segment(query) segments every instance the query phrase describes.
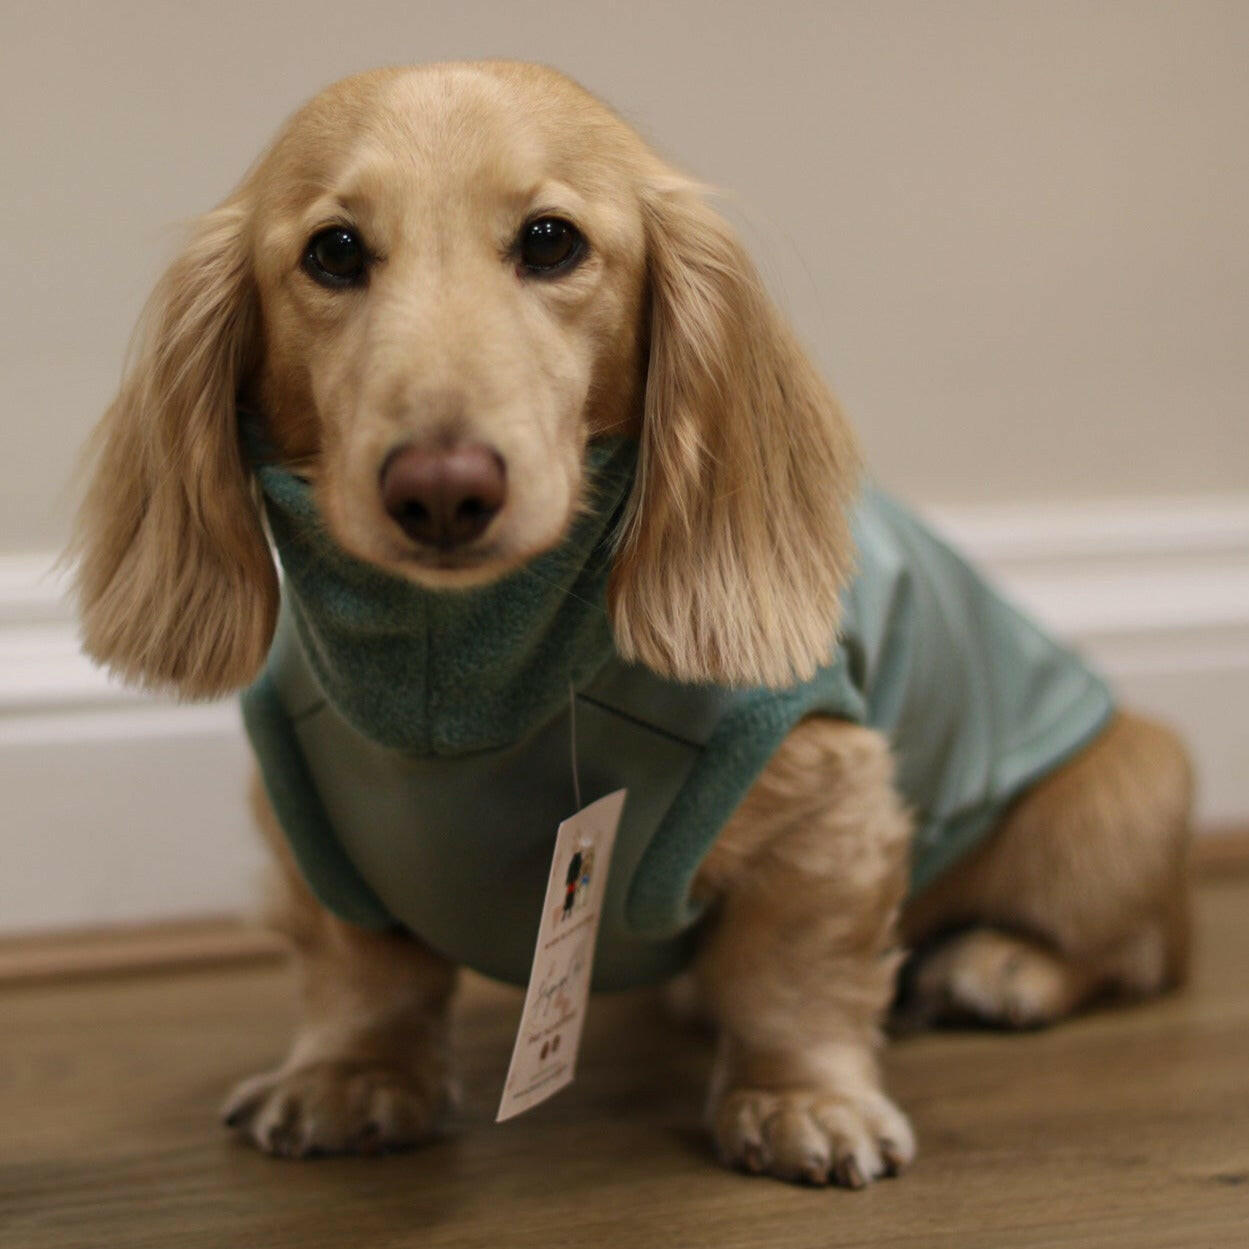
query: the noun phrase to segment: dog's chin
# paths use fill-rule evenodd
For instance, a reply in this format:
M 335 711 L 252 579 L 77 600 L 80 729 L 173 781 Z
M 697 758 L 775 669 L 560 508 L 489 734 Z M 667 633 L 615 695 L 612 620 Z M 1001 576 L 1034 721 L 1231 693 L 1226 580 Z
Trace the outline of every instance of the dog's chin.
M 453 591 L 485 587 L 504 578 L 522 568 L 561 542 L 569 528 L 567 523 L 547 535 L 524 544 L 503 537 L 491 538 L 489 532 L 480 540 L 466 547 L 443 549 L 416 543 L 387 544 L 389 548 L 380 558 L 374 553 L 364 557 L 389 574 L 398 576 L 423 588 L 436 591 Z
M 509 558 L 488 546 L 469 551 L 442 551 L 435 549 L 415 549 L 393 557 L 386 562 L 385 570 L 424 588 L 432 590 L 452 590 L 477 588 L 489 585 L 507 575 L 526 561 Z

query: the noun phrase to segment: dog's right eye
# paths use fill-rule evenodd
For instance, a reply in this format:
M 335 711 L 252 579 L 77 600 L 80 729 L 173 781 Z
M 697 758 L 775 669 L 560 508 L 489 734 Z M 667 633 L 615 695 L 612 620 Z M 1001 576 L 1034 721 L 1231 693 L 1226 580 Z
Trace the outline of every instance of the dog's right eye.
M 359 236 L 347 228 L 336 226 L 318 232 L 310 240 L 301 265 L 305 272 L 321 285 L 333 288 L 340 288 L 362 284 L 366 273 L 367 255 Z

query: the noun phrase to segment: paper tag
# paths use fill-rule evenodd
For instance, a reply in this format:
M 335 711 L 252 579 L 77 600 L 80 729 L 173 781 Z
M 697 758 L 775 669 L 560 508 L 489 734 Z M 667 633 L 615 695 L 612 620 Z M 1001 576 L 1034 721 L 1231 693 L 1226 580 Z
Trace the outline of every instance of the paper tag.
M 556 843 L 524 1006 L 496 1122 L 500 1122 L 528 1110 L 572 1082 L 588 1000 L 597 933 L 612 851 L 627 791 L 622 789 L 599 799 L 559 825 Z

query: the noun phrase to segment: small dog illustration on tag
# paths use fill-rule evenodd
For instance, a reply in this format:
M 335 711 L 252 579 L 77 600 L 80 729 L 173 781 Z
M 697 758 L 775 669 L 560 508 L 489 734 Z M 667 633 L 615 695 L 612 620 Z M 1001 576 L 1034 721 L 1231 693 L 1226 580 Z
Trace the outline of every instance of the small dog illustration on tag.
M 561 921 L 566 920 L 573 911 L 582 874 L 583 853 L 578 849 L 573 855 L 570 860 L 566 875 L 564 900 L 561 917 Z
M 586 840 L 579 845 L 570 859 L 566 874 L 563 904 L 559 916 L 560 922 L 566 920 L 578 909 L 582 907 L 588 902 L 590 886 L 592 882 L 595 856 L 595 849 L 592 841 Z
M 580 908 L 587 904 L 589 900 L 590 887 L 593 877 L 595 858 L 595 846 L 591 843 L 582 852 L 582 860 L 581 867 L 574 904 L 574 908 Z

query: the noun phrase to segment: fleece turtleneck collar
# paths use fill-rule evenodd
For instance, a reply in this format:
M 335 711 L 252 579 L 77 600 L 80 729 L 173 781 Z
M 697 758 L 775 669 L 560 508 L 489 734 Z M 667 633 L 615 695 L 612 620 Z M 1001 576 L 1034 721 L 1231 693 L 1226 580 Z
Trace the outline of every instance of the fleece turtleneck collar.
M 637 444 L 625 438 L 592 442 L 586 454 L 587 504 L 562 544 L 495 583 L 477 589 L 433 591 L 388 574 L 343 552 L 330 538 L 317 512 L 308 483 L 281 467 L 263 463 L 257 471 L 273 536 L 285 574 L 283 600 L 322 692 L 357 730 L 381 745 L 426 755 L 456 755 L 501 747 L 522 740 L 568 706 L 570 684 L 582 687 L 615 654 L 605 604 L 612 545 L 635 469 Z

